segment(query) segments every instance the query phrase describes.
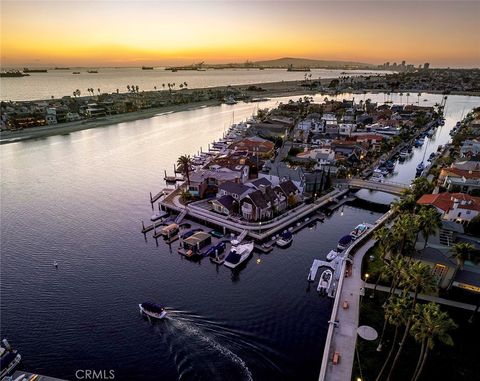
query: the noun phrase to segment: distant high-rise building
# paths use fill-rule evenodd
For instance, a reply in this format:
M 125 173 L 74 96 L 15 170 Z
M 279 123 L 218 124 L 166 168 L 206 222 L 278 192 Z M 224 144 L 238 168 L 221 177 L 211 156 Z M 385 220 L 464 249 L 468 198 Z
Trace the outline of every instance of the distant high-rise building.
M 425 63 L 423 67 L 424 70 L 428 70 L 429 68 L 430 63 Z

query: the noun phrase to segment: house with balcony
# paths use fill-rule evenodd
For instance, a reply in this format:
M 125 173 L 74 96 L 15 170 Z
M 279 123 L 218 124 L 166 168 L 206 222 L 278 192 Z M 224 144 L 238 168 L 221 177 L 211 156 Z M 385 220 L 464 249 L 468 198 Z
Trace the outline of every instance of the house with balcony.
M 456 222 L 461 224 L 465 224 L 469 222 L 480 213 L 480 197 L 475 197 L 462 193 L 442 193 L 438 194 L 424 194 L 417 202 L 419 205 L 429 205 L 435 207 L 442 216 L 443 221 L 444 220 Z

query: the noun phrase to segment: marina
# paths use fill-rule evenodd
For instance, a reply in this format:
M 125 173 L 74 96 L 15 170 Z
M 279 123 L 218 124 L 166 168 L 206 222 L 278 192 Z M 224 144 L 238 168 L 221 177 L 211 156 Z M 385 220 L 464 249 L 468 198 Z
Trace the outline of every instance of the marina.
M 219 106 L 90 130 L 2 146 L 2 212 L 9 220 L 2 228 L 2 327 L 34 371 L 66 379 L 75 378 L 73 369 L 92 367 L 116 369 L 123 379 L 157 379 L 174 380 L 187 377 L 193 369 L 198 369 L 200 379 L 211 379 L 211 371 L 203 366 L 208 357 L 216 358 L 216 372 L 235 380 L 245 380 L 246 369 L 257 379 L 286 378 L 317 379 L 331 313 L 331 298 L 320 297 L 316 290 L 323 268 L 319 267 L 310 291 L 306 291 L 306 279 L 313 262 L 335 249 L 340 238 L 363 222 L 373 224 L 381 215 L 346 204 L 314 223 L 322 207 L 287 224 L 255 244 L 256 248 L 272 242 L 272 237 L 291 227 L 294 238 L 290 247 L 278 248 L 273 244 L 269 254 L 254 248 L 249 261 L 235 271 L 223 266 L 212 266 L 209 259 L 197 261 L 177 254 L 179 239 L 168 246 L 159 235 L 157 247 L 150 217 L 157 212 L 163 189 L 163 169 L 172 167 L 172 162 L 182 154 L 196 152 L 221 136 L 232 120 L 232 110 Z M 444 133 L 459 119 L 466 98 L 450 96 L 445 128 L 436 132 L 436 145 L 428 145 L 426 156 L 440 144 L 445 145 Z M 149 326 L 138 314 L 138 304 L 146 300 L 158 301 L 168 306 L 166 318 Z M 395 166 L 394 182 L 407 183 L 424 153 L 415 149 L 412 159 Z M 252 107 L 240 102 L 234 106 L 236 121 L 245 120 L 252 114 Z M 362 189 L 354 194 L 360 198 L 364 192 L 370 200 L 384 201 L 385 194 Z M 227 228 L 227 241 L 243 232 L 232 225 Z M 190 132 L 200 127 L 206 133 L 192 142 Z M 65 168 L 69 162 L 77 163 L 76 179 Z M 204 232 L 223 231 L 223 226 L 212 224 Z M 145 242 L 141 224 L 143 219 L 145 227 L 152 226 Z M 180 223 L 191 223 L 190 231 L 197 227 L 190 215 Z M 106 346 L 117 354 L 114 359 L 103 351 Z M 59 187 L 70 195 L 69 202 L 57 191 Z M 43 341 L 41 354 L 31 342 Z M 149 195 L 150 191 L 159 197 L 151 205 Z M 367 94 L 373 99 L 383 100 L 382 94 Z M 181 211 L 172 209 L 172 223 Z M 145 162 L 160 170 L 145 170 Z M 160 232 L 162 221 L 157 220 L 155 231 Z M 273 287 L 280 278 L 284 287 Z M 178 367 L 176 360 L 191 365 Z M 59 263 L 58 271 L 52 264 L 54 259 Z M 109 148 L 99 153 L 98 145 Z M 436 95 L 427 95 L 433 104 Z M 72 336 L 78 345 L 69 345 Z M 26 246 L 36 248 L 30 252 L 24 250 Z M 92 356 L 84 356 L 87 346 Z M 334 197 L 341 203 L 342 195 Z

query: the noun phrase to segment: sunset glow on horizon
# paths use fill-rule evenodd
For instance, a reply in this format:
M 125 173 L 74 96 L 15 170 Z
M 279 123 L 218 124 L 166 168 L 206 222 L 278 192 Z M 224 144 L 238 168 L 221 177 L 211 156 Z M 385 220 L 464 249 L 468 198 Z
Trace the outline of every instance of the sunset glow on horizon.
M 1 66 L 44 65 L 97 66 L 118 66 L 186 64 L 202 61 L 211 63 L 252 61 L 290 56 L 316 59 L 353 61 L 377 64 L 405 60 L 416 65 L 428 62 L 437 67 L 480 67 L 480 46 L 478 34 L 479 2 L 445 1 L 406 1 L 274 2 L 270 1 L 242 2 L 196 1 L 192 2 L 116 1 L 41 1 L 2 1 L 1 18 Z

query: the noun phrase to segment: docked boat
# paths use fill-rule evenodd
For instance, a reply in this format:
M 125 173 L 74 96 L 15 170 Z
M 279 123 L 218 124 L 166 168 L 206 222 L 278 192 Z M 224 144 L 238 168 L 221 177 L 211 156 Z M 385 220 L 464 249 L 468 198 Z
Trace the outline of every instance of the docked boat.
M 422 173 L 424 170 L 425 169 L 425 165 L 423 161 L 417 165 L 416 169 L 417 173 Z
M 152 302 L 145 302 L 141 304 L 139 304 L 140 313 L 157 319 L 164 319 L 167 313 L 164 308 L 164 307 Z
M 0 379 L 6 376 L 10 373 L 17 367 L 21 360 L 21 356 L 18 351 L 12 348 L 6 338 L 4 338 L 0 346 Z
M 324 292 L 326 293 L 330 287 L 333 278 L 333 274 L 331 270 L 328 269 L 322 272 L 320 279 L 317 289 L 318 292 Z
M 385 167 L 388 172 L 393 172 L 394 168 L 395 170 L 395 165 L 393 161 L 389 160 L 385 163 Z
M 427 136 L 432 137 L 434 133 L 434 131 L 435 130 L 431 129 L 427 131 Z
M 247 260 L 253 250 L 254 246 L 253 242 L 249 242 L 244 244 L 238 244 L 232 247 L 230 251 L 226 257 L 224 263 L 224 265 L 230 268 L 234 269 L 246 260 Z
M 357 225 L 354 230 L 350 233 L 350 236 L 354 238 L 352 239 L 356 239 L 358 238 L 367 232 L 368 228 L 368 226 L 364 223 Z
M 169 214 L 165 212 L 161 211 L 160 211 L 153 214 L 150 219 L 152 221 L 156 221 L 158 220 L 169 216 Z
M 339 253 L 337 251 L 333 250 L 332 250 L 327 254 L 326 259 L 327 261 L 331 261 L 335 259 L 337 257 Z
M 276 242 L 277 246 L 281 247 L 285 247 L 289 245 L 293 240 L 293 235 L 289 230 L 285 231 L 281 234 L 279 239 Z
M 354 239 L 353 238 L 351 235 L 344 235 L 338 242 L 337 247 L 337 251 L 340 252 L 341 252 L 350 246 Z
M 384 176 L 381 172 L 381 171 L 376 172 L 374 171 L 371 178 L 372 181 L 381 182 L 384 180 Z

